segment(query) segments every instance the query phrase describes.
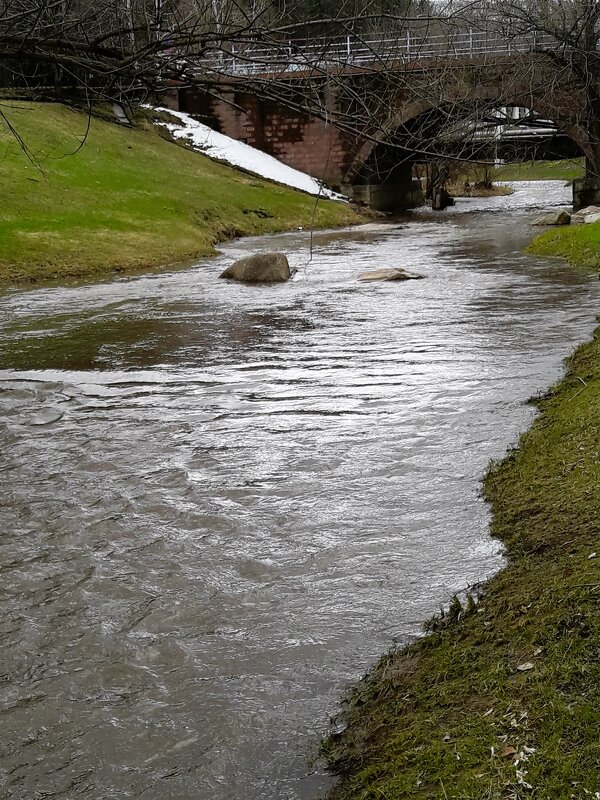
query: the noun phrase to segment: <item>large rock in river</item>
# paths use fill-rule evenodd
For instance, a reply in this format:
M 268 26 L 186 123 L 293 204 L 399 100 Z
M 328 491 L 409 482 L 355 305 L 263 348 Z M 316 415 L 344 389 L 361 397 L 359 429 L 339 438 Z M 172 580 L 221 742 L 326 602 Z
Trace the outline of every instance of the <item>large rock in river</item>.
M 292 274 L 285 254 L 277 252 L 271 252 L 251 255 L 238 260 L 231 265 L 221 273 L 220 278 L 229 279 L 247 283 L 259 283 L 282 282 L 288 281 Z
M 534 220 L 532 225 L 539 226 L 563 226 L 571 224 L 571 216 L 568 212 L 563 210 L 564 211 L 551 212 L 544 214 Z
M 363 281 L 402 281 L 414 279 L 420 279 L 424 277 L 417 274 L 410 273 L 398 268 L 390 268 L 364 272 L 360 274 L 358 280 Z

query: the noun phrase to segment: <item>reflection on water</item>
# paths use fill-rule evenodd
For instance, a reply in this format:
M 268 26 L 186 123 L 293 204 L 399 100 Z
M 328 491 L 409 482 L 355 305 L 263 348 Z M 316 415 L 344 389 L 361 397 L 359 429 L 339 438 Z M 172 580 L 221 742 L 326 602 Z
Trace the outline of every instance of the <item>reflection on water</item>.
M 0 785 L 6 798 L 59 797 L 236 800 L 310 800 L 329 784 L 320 767 L 307 763 L 347 682 L 356 679 L 389 644 L 418 635 L 421 622 L 455 591 L 496 571 L 502 559 L 487 533 L 487 512 L 478 495 L 478 481 L 490 457 L 499 456 L 532 416 L 522 401 L 558 377 L 561 359 L 592 328 L 598 295 L 596 285 L 559 263 L 543 263 L 519 254 L 530 232 L 524 206 L 564 201 L 567 190 L 556 185 L 529 188 L 510 198 L 467 202 L 442 218 L 421 212 L 398 222 L 318 235 L 312 262 L 305 232 L 235 243 L 220 257 L 196 269 L 90 286 L 16 292 L 3 296 L 0 338 L 2 642 L 0 728 Z M 249 288 L 217 280 L 224 264 L 242 253 L 265 247 L 283 249 L 300 272 L 288 285 Z M 427 280 L 404 283 L 360 284 L 355 277 L 365 269 L 395 266 L 421 272 Z

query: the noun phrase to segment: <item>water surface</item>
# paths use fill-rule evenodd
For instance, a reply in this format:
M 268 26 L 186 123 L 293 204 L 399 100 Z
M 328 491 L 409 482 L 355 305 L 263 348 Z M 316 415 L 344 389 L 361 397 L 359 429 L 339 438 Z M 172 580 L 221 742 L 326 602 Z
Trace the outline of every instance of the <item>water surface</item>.
M 421 623 L 456 591 L 497 571 L 502 555 L 488 534 L 488 513 L 479 496 L 479 480 L 490 458 L 499 457 L 529 423 L 533 412 L 523 401 L 558 378 L 562 358 L 592 330 L 598 299 L 597 283 L 558 262 L 545 262 L 523 255 L 533 207 L 568 201 L 561 184 L 523 186 L 510 198 L 464 202 L 444 216 L 419 212 L 395 222 L 315 235 L 312 261 L 306 231 L 233 243 L 220 256 L 193 269 L 86 286 L 11 292 L 0 297 L 1 605 L 0 795 L 7 798 L 143 798 L 147 800 L 314 800 L 330 785 L 320 766 L 308 763 L 343 691 L 389 646 L 420 634 Z M 285 250 L 300 273 L 286 286 L 246 287 L 217 280 L 218 273 L 235 257 L 264 248 Z M 426 279 L 407 283 L 360 284 L 355 279 L 362 270 L 396 266 L 419 272 Z

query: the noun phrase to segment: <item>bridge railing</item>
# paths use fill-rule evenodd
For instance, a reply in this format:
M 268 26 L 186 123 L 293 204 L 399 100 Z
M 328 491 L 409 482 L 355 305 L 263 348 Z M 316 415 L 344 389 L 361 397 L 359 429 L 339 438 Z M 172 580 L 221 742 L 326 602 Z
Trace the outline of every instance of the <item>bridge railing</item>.
M 554 40 L 548 35 L 534 33 L 512 37 L 507 37 L 500 34 L 472 29 L 465 31 L 432 36 L 423 36 L 408 30 L 400 36 L 349 36 L 342 38 L 316 41 L 312 44 L 300 47 L 292 43 L 263 46 L 251 45 L 232 47 L 230 53 L 221 52 L 194 63 L 195 73 L 214 73 L 232 75 L 252 75 L 315 71 L 325 71 L 350 67 L 364 68 L 434 59 L 463 58 L 475 58 L 488 54 L 506 55 L 530 52 L 552 46 Z

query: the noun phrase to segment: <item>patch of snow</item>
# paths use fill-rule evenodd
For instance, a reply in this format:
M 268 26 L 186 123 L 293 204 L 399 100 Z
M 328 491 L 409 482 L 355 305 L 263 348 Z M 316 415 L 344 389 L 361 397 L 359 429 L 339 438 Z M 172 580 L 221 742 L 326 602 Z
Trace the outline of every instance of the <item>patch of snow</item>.
M 300 190 L 312 195 L 316 195 L 329 199 L 347 201 L 346 197 L 330 190 L 309 175 L 286 165 L 275 158 L 257 149 L 219 133 L 194 119 L 189 114 L 161 107 L 148 107 L 157 111 L 166 112 L 181 121 L 181 125 L 164 122 L 157 122 L 169 130 L 174 138 L 187 140 L 191 147 L 209 157 L 224 161 L 233 166 L 242 168 L 262 177 Z

